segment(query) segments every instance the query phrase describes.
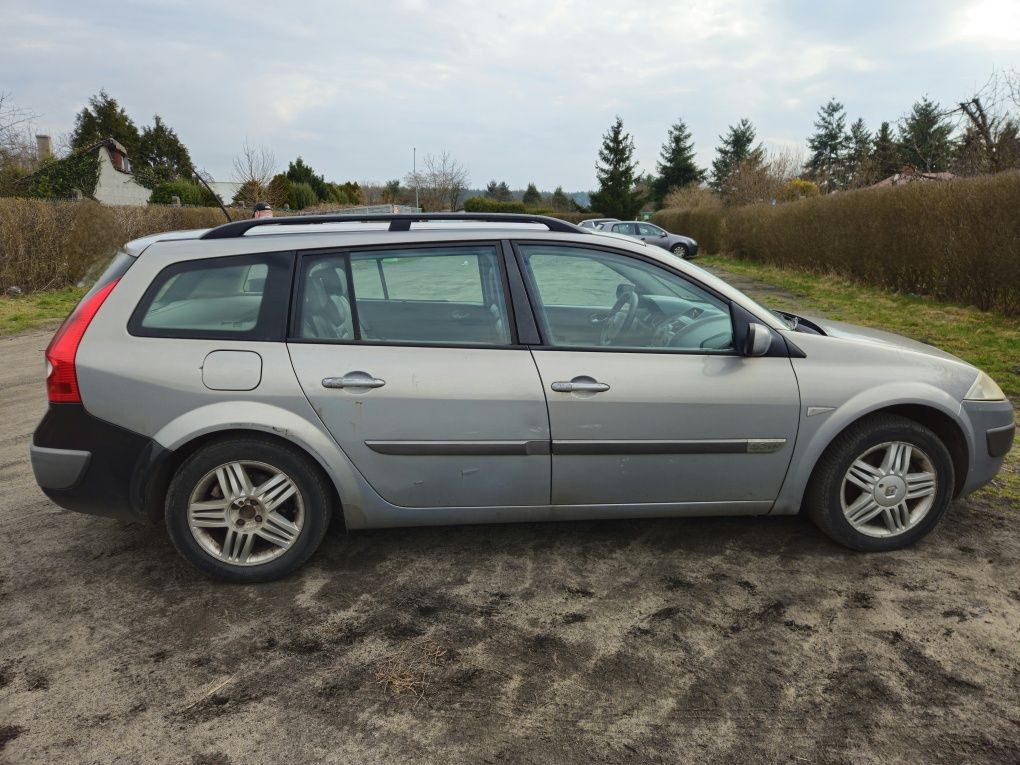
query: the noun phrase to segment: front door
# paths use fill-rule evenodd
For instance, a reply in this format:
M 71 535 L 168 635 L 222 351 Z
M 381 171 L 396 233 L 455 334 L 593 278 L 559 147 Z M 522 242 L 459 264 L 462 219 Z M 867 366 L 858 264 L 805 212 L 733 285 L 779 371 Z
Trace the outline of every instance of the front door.
M 552 502 L 558 505 L 612 505 L 642 503 L 696 503 L 710 511 L 710 502 L 744 507 L 747 511 L 766 511 L 777 496 L 791 458 L 798 422 L 799 392 L 788 357 L 742 357 L 734 351 L 729 304 L 706 289 L 666 269 L 636 257 L 595 248 L 521 243 L 518 252 L 532 292 L 545 343 L 533 351 L 548 401 L 552 442 Z
M 305 394 L 341 448 L 376 491 L 390 503 L 408 507 L 474 507 L 547 505 L 550 491 L 549 433 L 545 399 L 531 353 L 514 343 L 498 246 L 493 244 L 305 255 L 301 258 L 299 293 L 290 349 L 292 362 Z

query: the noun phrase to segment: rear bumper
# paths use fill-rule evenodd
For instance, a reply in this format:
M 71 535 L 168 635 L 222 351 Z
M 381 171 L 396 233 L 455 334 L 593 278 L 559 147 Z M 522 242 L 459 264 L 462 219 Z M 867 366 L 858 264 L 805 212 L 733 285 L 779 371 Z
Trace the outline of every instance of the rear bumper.
M 43 492 L 57 505 L 72 511 L 135 521 L 157 521 L 162 511 L 162 489 L 169 474 L 172 454 L 148 438 L 90 415 L 81 404 L 51 404 L 35 432 L 30 450 L 31 461 L 36 480 Z
M 961 492 L 962 495 L 969 494 L 992 480 L 1001 468 L 1005 456 L 1012 446 L 1015 433 L 1014 410 L 1009 400 L 989 402 L 963 401 L 963 410 L 970 422 L 973 434 L 973 444 L 970 468 Z

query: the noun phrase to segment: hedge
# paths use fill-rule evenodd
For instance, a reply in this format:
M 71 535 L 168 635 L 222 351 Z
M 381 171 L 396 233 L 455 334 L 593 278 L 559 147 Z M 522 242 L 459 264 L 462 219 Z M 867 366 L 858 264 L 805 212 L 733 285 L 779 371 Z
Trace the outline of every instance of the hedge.
M 1020 171 L 945 182 L 915 183 L 895 188 L 869 189 L 776 205 L 757 205 L 721 210 L 662 210 L 653 220 L 670 230 L 695 237 L 706 252 L 726 253 L 741 258 L 821 273 L 838 273 L 875 286 L 964 303 L 1009 314 L 1020 314 L 1020 175 Z
M 212 227 L 225 222 L 222 211 L 217 208 L 148 207 L 127 207 L 105 206 L 93 201 L 55 201 L 0 197 L 0 295 L 15 286 L 25 291 L 59 287 L 75 284 L 82 279 L 91 267 L 108 257 L 127 241 L 146 235 L 163 231 Z M 237 215 L 246 216 L 247 212 L 239 211 Z

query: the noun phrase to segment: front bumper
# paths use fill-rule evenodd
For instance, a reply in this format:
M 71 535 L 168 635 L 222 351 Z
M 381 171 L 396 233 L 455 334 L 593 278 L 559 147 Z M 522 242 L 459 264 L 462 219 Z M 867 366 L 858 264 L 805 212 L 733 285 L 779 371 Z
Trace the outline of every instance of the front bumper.
M 92 416 L 79 404 L 51 404 L 35 432 L 30 450 L 31 461 L 36 480 L 43 492 L 57 505 L 72 511 L 136 521 L 156 521 L 162 511 L 161 487 L 165 485 L 171 466 L 171 453 L 151 439 Z
M 1006 401 L 963 401 L 963 410 L 971 425 L 973 434 L 970 467 L 960 495 L 966 495 L 974 491 L 992 480 L 1001 468 L 1004 458 L 1012 446 L 1015 434 L 1014 410 L 1010 402 Z

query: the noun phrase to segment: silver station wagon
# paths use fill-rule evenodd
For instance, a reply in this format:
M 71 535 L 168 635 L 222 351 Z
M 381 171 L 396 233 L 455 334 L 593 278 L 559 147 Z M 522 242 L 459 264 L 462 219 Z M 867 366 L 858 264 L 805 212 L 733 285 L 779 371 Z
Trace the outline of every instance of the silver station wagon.
M 180 554 L 209 575 L 240 582 L 272 580 L 302 565 L 320 544 L 333 515 L 350 530 L 415 525 L 705 515 L 808 515 L 831 538 L 858 551 L 889 551 L 915 542 L 932 530 L 951 502 L 993 479 L 1013 441 L 1014 411 L 994 382 L 975 367 L 932 347 L 887 333 L 769 311 L 707 272 L 640 241 L 602 236 L 562 221 L 534 216 L 435 214 L 367 217 L 326 216 L 244 220 L 211 229 L 151 236 L 127 244 L 53 338 L 46 352 L 49 406 L 30 447 L 36 480 L 52 501 L 70 510 L 164 524 Z

